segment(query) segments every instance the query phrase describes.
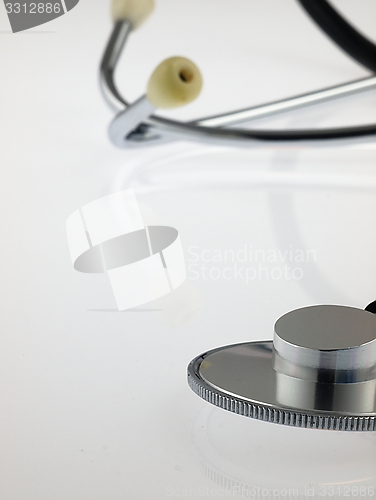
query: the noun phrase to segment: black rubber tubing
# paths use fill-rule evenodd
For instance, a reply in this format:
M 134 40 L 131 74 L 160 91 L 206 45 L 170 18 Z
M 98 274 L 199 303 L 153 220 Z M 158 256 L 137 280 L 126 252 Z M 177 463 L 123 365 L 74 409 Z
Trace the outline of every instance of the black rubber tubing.
M 376 73 L 376 45 L 364 36 L 350 24 L 325 0 L 298 0 L 302 7 L 324 32 L 342 49 L 350 56 L 365 67 Z

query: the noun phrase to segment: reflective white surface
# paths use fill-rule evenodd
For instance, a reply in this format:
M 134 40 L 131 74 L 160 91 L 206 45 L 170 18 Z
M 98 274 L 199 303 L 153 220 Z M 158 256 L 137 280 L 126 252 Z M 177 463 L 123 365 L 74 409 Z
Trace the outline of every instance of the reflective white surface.
M 101 101 L 96 78 L 98 61 L 110 28 L 107 2 L 83 0 L 67 15 L 28 34 L 10 35 L 4 10 L 0 8 L 1 95 L 1 132 L 2 324 L 0 340 L 1 413 L 0 497 L 13 500 L 88 500 L 161 499 L 199 496 L 220 497 L 224 481 L 276 489 L 326 486 L 376 486 L 375 434 L 348 434 L 288 428 L 245 419 L 210 407 L 193 394 L 186 383 L 186 364 L 199 353 L 224 344 L 272 338 L 274 320 L 291 309 L 313 304 L 332 303 L 363 307 L 376 298 L 375 281 L 376 274 L 374 220 L 376 204 L 375 146 L 308 149 L 239 151 L 211 149 L 185 144 L 140 151 L 114 150 L 105 134 L 112 115 Z M 326 40 L 303 14 L 295 2 L 235 0 L 236 10 L 228 0 L 160 0 L 154 17 L 132 37 L 119 71 L 119 85 L 131 101 L 141 95 L 151 69 L 163 58 L 180 53 L 198 62 L 206 81 L 201 99 L 185 110 L 171 112 L 171 116 L 189 118 L 280 98 L 367 75 Z M 170 296 L 119 314 L 105 276 L 79 274 L 71 265 L 65 231 L 66 217 L 83 205 L 128 186 L 135 189 L 145 223 L 177 227 L 186 257 L 188 280 Z M 375 93 L 259 123 L 265 126 L 331 126 L 374 121 Z M 376 6 L 372 0 L 339 0 L 334 2 L 375 39 Z M 252 268 L 248 283 L 242 267 Z M 283 274 L 285 265 L 297 276 Z

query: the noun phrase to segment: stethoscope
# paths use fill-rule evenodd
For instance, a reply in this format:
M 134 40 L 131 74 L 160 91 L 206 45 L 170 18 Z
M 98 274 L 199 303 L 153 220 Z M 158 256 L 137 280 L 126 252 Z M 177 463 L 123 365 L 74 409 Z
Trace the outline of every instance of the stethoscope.
M 200 71 L 192 61 L 182 57 L 173 57 L 165 60 L 156 68 L 150 78 L 146 93 L 133 103 L 128 103 L 118 91 L 114 78 L 116 66 L 130 33 L 141 25 L 152 12 L 154 5 L 154 0 L 113 0 L 112 11 L 114 26 L 101 63 L 100 72 L 101 87 L 105 99 L 112 109 L 117 112 L 109 127 L 109 136 L 112 143 L 121 148 L 132 146 L 144 146 L 179 140 L 184 140 L 231 146 L 252 146 L 266 144 L 285 145 L 298 144 L 332 144 L 338 141 L 362 141 L 373 140 L 376 133 L 376 124 L 350 127 L 322 129 L 270 130 L 232 128 L 237 125 L 247 123 L 255 119 L 290 111 L 376 88 L 376 77 L 373 76 L 313 92 L 248 108 L 186 122 L 163 118 L 154 114 L 155 110 L 171 108 L 185 105 L 197 98 L 201 90 L 202 80 Z M 353 27 L 325 0 L 298 0 L 304 9 L 330 38 L 351 57 L 371 71 L 376 73 L 376 45 L 362 35 Z
M 188 382 L 192 390 L 205 401 L 228 411 L 267 422 L 304 428 L 351 431 L 376 431 L 376 319 L 374 302 L 364 309 L 334 305 L 317 305 L 291 311 L 278 319 L 274 326 L 273 340 L 250 342 L 220 347 L 203 353 L 192 360 L 188 367 Z M 143 22 L 153 9 L 153 0 L 113 0 L 114 27 L 101 64 L 101 82 L 104 95 L 110 106 L 118 112 L 109 127 L 110 140 L 119 147 L 151 145 L 180 139 L 225 145 L 328 143 L 339 140 L 373 139 L 376 133 L 376 124 L 357 127 L 305 130 L 246 130 L 226 127 L 356 93 L 376 87 L 375 76 L 292 98 L 185 123 L 155 116 L 153 111 L 185 105 L 195 99 L 201 91 L 202 79 L 199 69 L 192 61 L 181 57 L 172 57 L 162 62 L 151 75 L 146 94 L 130 105 L 118 91 L 114 81 L 115 68 L 129 34 Z M 372 71 L 376 71 L 376 46 L 360 34 L 341 17 L 326 0 L 299 0 L 302 6 L 324 31 L 344 50 L 352 57 Z

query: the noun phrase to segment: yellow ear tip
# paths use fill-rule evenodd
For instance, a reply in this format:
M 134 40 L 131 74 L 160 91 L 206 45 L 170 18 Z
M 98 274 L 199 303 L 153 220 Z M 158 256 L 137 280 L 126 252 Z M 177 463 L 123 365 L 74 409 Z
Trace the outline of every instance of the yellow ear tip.
M 150 78 L 147 87 L 147 96 L 149 100 L 155 107 L 164 109 L 182 106 L 191 102 L 197 98 L 201 91 L 203 82 L 200 71 L 196 65 L 191 61 L 183 57 L 172 57 L 165 60 L 155 69 Z
M 154 8 L 154 0 L 112 0 L 112 17 L 114 22 L 123 20 L 127 20 L 131 22 L 133 29 L 138 28 L 149 16 L 152 12 Z

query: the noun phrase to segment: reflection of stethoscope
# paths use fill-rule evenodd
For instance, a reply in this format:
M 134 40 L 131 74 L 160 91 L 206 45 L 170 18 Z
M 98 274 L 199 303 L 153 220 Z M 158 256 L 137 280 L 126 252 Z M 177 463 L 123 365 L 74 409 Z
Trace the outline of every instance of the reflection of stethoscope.
M 114 82 L 114 71 L 129 34 L 145 20 L 153 9 L 153 0 L 113 0 L 113 11 L 114 27 L 101 63 L 101 84 L 104 97 L 112 108 L 118 113 L 110 125 L 109 132 L 111 141 L 118 147 L 139 146 L 180 139 L 230 145 L 254 145 L 258 143 L 269 143 L 282 144 L 312 142 L 319 143 L 344 139 L 373 139 L 376 133 L 375 124 L 353 127 L 324 129 L 282 130 L 247 130 L 227 127 L 249 122 L 254 119 L 277 114 L 282 112 L 300 108 L 371 89 L 376 87 L 376 77 L 374 76 L 319 91 L 220 115 L 199 119 L 192 122 L 184 122 L 162 118 L 152 114 L 157 108 L 166 109 L 184 105 L 194 100 L 200 94 L 202 83 L 200 72 L 193 62 L 181 57 L 175 57 L 165 60 L 156 68 L 149 81 L 147 93 L 131 105 L 121 96 Z M 349 55 L 371 71 L 376 72 L 376 46 L 345 21 L 333 7 L 325 0 L 297 0 L 327 35 Z
M 264 491 L 264 498 L 280 498 L 277 491 L 295 489 L 303 493 L 295 498 L 320 497 L 312 495 L 312 489 L 324 496 L 336 488 L 344 497 L 353 485 L 362 486 L 372 491 L 376 485 L 375 466 L 375 453 L 376 437 L 375 433 L 364 434 L 344 433 L 333 431 L 329 433 L 315 432 L 301 428 L 298 440 L 294 429 L 287 427 L 266 426 L 263 422 L 244 419 L 236 419 L 236 426 L 231 415 L 206 405 L 197 415 L 192 426 L 192 439 L 197 455 L 197 462 L 202 473 L 217 486 L 216 496 L 220 496 L 217 489 L 225 490 L 224 498 L 232 493 L 247 498 L 258 498 L 257 491 Z M 271 493 L 267 496 L 265 490 Z M 284 498 L 294 498 L 288 495 Z

